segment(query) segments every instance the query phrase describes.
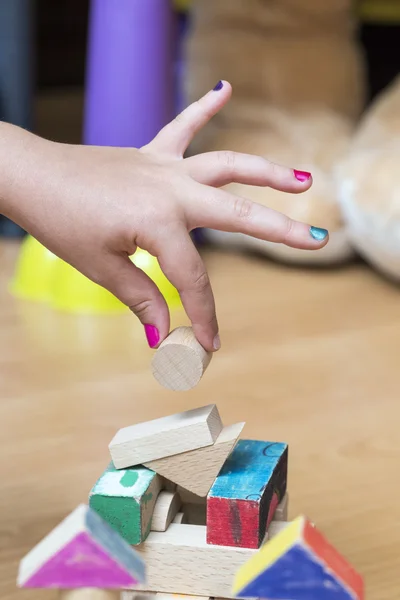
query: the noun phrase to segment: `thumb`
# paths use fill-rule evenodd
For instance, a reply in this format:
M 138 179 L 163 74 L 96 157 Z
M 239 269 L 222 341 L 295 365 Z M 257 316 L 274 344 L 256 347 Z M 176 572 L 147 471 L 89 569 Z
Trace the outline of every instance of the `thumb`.
M 169 333 L 170 319 L 168 307 L 164 298 L 155 283 L 148 277 L 146 273 L 132 263 L 128 256 L 114 255 L 108 261 L 101 285 L 107 289 L 129 308 L 137 316 L 144 327 L 148 343 L 151 348 L 156 348 Z

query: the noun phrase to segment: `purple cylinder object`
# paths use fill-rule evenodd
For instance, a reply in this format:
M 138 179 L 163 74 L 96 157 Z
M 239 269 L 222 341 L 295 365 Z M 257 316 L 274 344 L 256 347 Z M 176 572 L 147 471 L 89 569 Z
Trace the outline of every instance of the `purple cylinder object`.
M 140 147 L 151 141 L 161 128 L 174 117 L 174 76 L 173 67 L 174 45 L 173 39 L 174 25 L 174 15 L 170 0 L 91 0 L 87 58 L 83 142 L 89 145 L 96 145 Z

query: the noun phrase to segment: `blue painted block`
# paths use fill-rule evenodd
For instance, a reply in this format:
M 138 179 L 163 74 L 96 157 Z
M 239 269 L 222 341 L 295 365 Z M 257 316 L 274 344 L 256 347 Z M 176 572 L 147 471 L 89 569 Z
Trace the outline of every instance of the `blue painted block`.
M 287 483 L 288 445 L 284 443 L 250 440 L 239 440 L 220 472 L 209 492 L 207 499 L 207 540 L 209 544 L 258 548 L 264 538 L 267 527 L 273 516 L 275 510 L 286 491 Z
M 338 579 L 334 571 L 330 571 L 318 558 L 313 557 L 307 548 L 298 545 L 292 547 L 289 551 L 278 559 L 267 571 L 262 573 L 252 581 L 239 593 L 242 598 L 259 598 L 271 600 L 355 600 L 356 596 L 352 590 L 346 589 Z

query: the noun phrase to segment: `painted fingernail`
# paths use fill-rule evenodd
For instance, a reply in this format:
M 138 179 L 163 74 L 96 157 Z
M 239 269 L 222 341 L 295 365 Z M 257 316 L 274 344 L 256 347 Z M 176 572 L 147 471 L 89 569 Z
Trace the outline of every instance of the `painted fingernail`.
M 156 347 L 159 341 L 160 337 L 158 329 L 154 326 L 149 324 L 145 324 L 144 327 L 147 340 L 150 347 L 151 348 L 152 348 Z
M 213 346 L 214 350 L 219 350 L 221 346 L 221 343 L 219 334 L 217 334 L 214 338 L 213 342 Z
M 221 90 L 223 86 L 223 82 L 221 80 L 214 86 L 213 91 L 217 91 Z
M 311 173 L 294 169 L 294 175 L 297 180 L 301 182 L 305 182 L 309 180 L 311 177 Z
M 310 234 L 314 239 L 318 241 L 322 241 L 326 238 L 328 234 L 328 230 L 312 226 L 310 228 Z

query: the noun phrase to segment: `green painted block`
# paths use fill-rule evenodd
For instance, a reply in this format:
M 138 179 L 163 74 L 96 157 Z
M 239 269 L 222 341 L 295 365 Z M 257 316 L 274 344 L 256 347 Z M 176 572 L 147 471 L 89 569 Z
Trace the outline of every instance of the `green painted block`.
M 89 495 L 89 506 L 94 510 L 131 545 L 137 545 L 145 541 L 150 531 L 153 512 L 156 500 L 162 487 L 162 478 L 151 470 L 141 466 L 117 470 L 111 462 L 92 489 Z

